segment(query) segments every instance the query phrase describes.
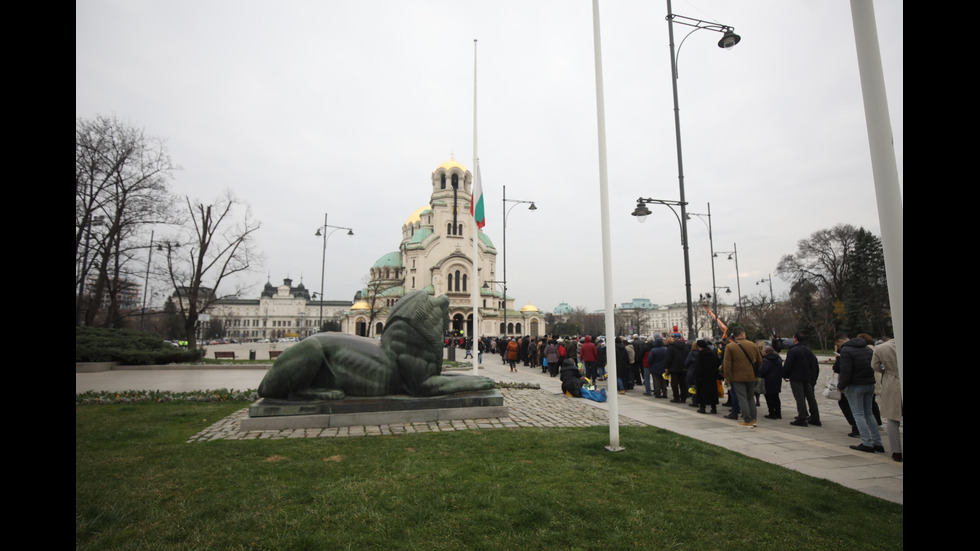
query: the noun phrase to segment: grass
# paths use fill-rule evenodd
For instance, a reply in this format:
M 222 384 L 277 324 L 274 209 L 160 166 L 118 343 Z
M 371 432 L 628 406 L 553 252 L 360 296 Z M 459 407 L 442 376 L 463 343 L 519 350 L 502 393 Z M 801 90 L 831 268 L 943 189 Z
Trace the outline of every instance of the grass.
M 607 452 L 608 430 L 601 427 L 586 429 L 516 429 L 341 438 L 310 438 L 187 443 L 187 438 L 248 404 L 172 402 L 76 407 L 76 549 L 628 549 L 902 549 L 904 507 L 653 427 L 621 427 L 622 453 Z

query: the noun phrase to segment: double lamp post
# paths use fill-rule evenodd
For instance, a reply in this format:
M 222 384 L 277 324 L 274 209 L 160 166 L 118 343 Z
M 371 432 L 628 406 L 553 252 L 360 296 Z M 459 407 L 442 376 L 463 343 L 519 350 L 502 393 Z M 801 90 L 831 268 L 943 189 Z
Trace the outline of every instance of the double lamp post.
M 723 49 L 729 49 L 740 42 L 741 37 L 734 33 L 734 27 L 673 14 L 671 1 L 667 0 L 668 13 L 666 17 L 668 24 L 670 52 L 671 56 L 672 86 L 679 188 L 679 201 L 638 197 L 636 209 L 632 213 L 641 223 L 650 212 L 646 204 L 660 204 L 670 208 L 679 221 L 684 260 L 688 331 L 686 336 L 689 340 L 695 338 L 693 309 L 687 224 L 688 216 L 686 209 L 687 204 L 685 191 L 677 82 L 678 78 L 677 63 L 680 48 L 688 37 L 696 31 L 704 29 L 722 33 L 723 37 L 718 41 L 718 46 Z M 682 40 L 675 50 L 674 33 L 674 23 L 694 28 Z M 679 207 L 679 214 L 673 207 Z

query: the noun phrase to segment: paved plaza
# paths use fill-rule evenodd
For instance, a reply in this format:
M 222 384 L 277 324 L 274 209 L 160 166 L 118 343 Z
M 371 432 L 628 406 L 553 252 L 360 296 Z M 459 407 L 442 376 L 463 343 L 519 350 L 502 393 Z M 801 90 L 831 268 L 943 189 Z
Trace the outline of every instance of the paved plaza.
M 654 426 L 723 447 L 742 454 L 840 484 L 897 503 L 903 503 L 904 464 L 891 461 L 890 453 L 874 454 L 851 450 L 848 446 L 860 440 L 846 436 L 850 429 L 835 402 L 818 396 L 823 427 L 797 427 L 789 425 L 796 407 L 785 384 L 782 393 L 784 420 L 768 420 L 759 415 L 758 428 L 742 428 L 734 421 L 722 418 L 727 408 L 719 408 L 719 415 L 701 415 L 692 407 L 642 395 L 642 386 L 618 397 L 620 426 Z M 188 442 L 204 442 L 219 439 L 249 439 L 351 437 L 481 429 L 508 429 L 527 427 L 580 427 L 608 425 L 608 404 L 563 396 L 559 380 L 532 368 L 520 366 L 515 374 L 495 356 L 485 355 L 480 374 L 505 382 L 537 384 L 541 389 L 500 389 L 510 413 L 507 418 L 475 419 L 365 426 L 244 432 L 239 427 L 248 410 L 243 409 L 188 438 Z M 257 388 L 268 367 L 253 369 L 230 366 L 222 369 L 189 369 L 121 370 L 76 374 L 76 393 L 87 391 L 164 390 L 181 392 L 222 388 L 240 390 Z M 830 365 L 822 364 L 821 384 L 830 373 Z M 630 444 L 627 438 L 619 442 L 628 452 Z

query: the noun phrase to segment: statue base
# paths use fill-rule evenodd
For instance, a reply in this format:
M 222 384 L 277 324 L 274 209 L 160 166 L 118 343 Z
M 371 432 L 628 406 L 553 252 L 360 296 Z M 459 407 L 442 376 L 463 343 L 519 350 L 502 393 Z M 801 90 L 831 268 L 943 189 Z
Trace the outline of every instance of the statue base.
M 406 395 L 395 395 L 380 397 L 348 397 L 342 400 L 306 401 L 296 401 L 262 398 L 249 407 L 249 417 L 241 421 L 242 431 L 324 428 L 360 425 L 376 425 L 481 418 L 509 417 L 508 408 L 503 405 L 503 398 L 498 389 L 484 391 L 464 392 L 434 397 L 414 397 Z

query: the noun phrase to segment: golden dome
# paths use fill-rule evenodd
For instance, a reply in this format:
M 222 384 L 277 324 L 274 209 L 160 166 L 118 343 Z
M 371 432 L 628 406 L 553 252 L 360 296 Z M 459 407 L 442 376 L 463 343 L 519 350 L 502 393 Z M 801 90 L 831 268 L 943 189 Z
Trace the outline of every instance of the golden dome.
M 360 301 L 356 303 L 351 307 L 351 310 L 370 310 L 370 308 L 369 304 L 365 301 Z
M 412 213 L 408 218 L 404 224 L 413 224 L 420 221 L 421 214 L 425 211 L 431 209 L 431 206 L 427 205 L 424 205 Z
M 440 165 L 437 169 L 441 168 L 447 170 L 447 171 L 453 168 L 458 168 L 465 173 L 468 169 L 461 163 L 452 159 L 445 162 Z
M 524 312 L 538 312 L 539 310 L 537 307 L 531 304 L 527 304 L 519 311 Z

